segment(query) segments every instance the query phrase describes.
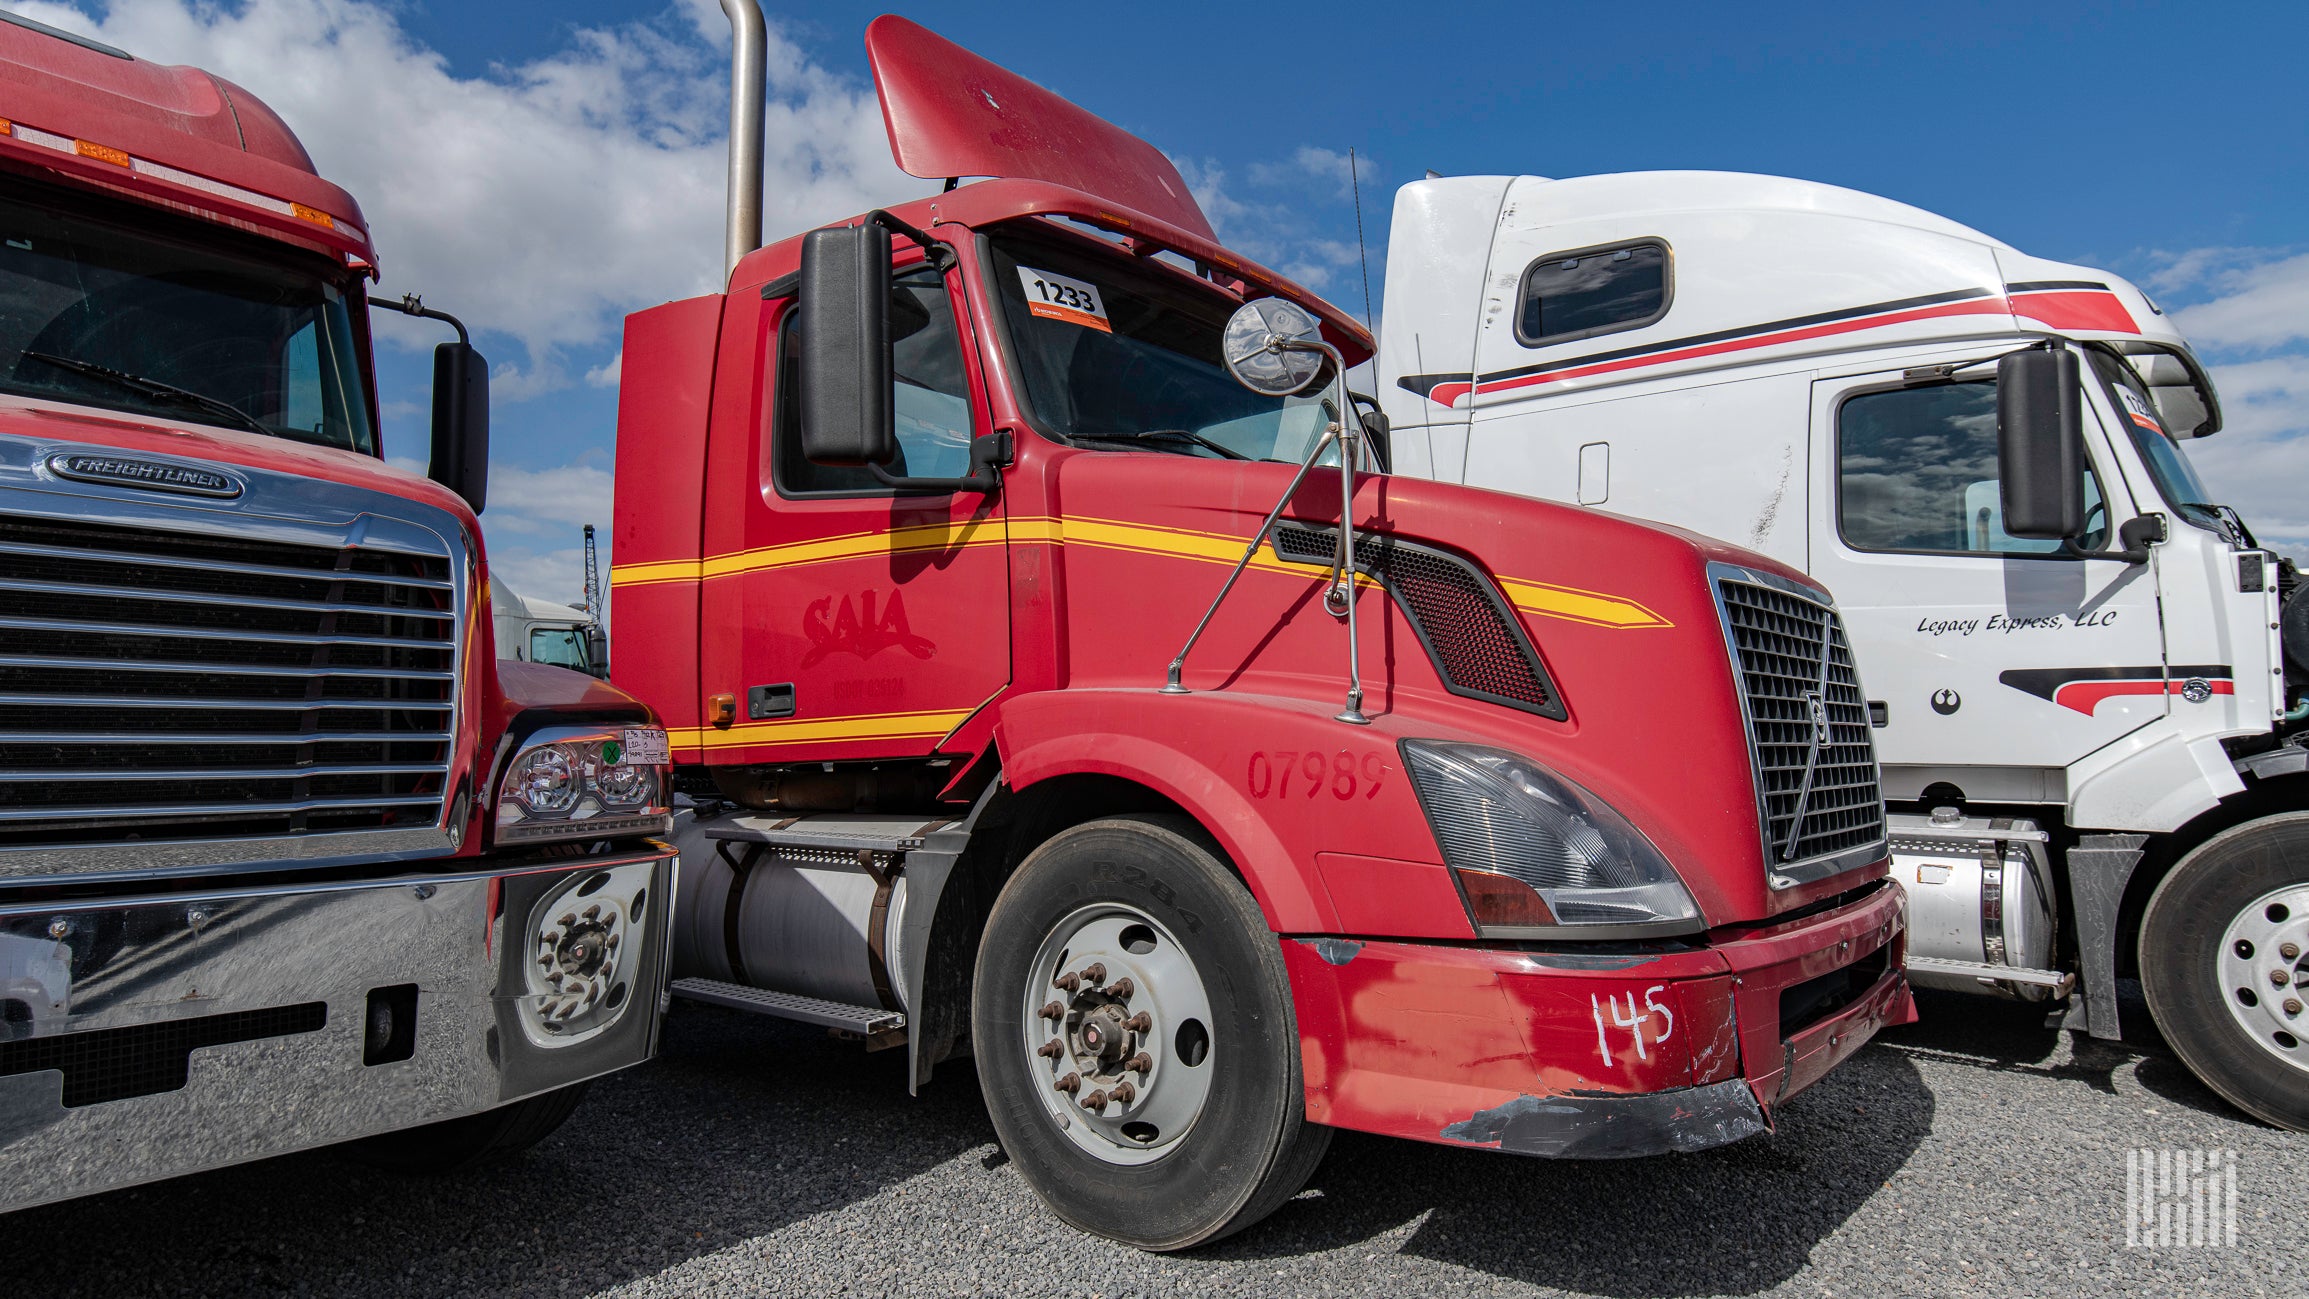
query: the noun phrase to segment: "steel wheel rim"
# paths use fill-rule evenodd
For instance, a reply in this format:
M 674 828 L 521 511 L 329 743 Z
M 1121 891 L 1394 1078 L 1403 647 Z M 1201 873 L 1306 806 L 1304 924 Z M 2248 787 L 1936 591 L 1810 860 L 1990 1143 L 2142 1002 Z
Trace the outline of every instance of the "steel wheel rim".
M 1114 902 L 1078 908 L 1052 927 L 1037 951 L 1024 979 L 1021 1043 L 1030 1082 L 1045 1116 L 1078 1148 L 1107 1163 L 1136 1166 L 1162 1158 L 1192 1129 L 1208 1101 L 1218 1044 L 1212 1040 L 1210 1000 L 1197 966 L 1167 928 L 1134 907 Z
M 2232 1017 L 2261 1049 L 2299 1071 L 2309 1075 L 2309 993 L 2301 985 L 2309 975 L 2309 883 L 2286 886 L 2266 894 L 2243 908 L 2224 930 L 2217 961 L 2222 999 Z

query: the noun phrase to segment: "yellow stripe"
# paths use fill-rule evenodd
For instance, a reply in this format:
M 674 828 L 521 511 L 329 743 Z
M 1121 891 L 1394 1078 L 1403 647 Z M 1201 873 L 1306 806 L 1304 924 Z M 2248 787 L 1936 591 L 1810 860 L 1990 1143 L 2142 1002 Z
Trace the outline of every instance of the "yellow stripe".
M 1503 577 L 1497 579 L 1512 603 L 1522 612 L 1615 628 L 1672 627 L 1673 623 L 1633 600 L 1572 588 Z
M 1044 516 L 1001 520 L 977 519 L 814 540 L 721 555 L 701 561 L 665 561 L 612 567 L 613 586 L 697 579 L 875 555 L 1020 542 L 1084 546 L 1230 565 L 1239 560 L 1247 539 L 1236 536 L 1093 518 Z M 1613 628 L 1671 627 L 1672 623 L 1633 599 L 1554 584 L 1500 577 L 1499 583 L 1513 605 L 1523 613 Z M 1247 566 L 1264 572 L 1311 577 L 1315 565 L 1282 562 L 1263 546 Z
M 940 551 L 1005 543 L 1004 529 L 1000 518 L 977 517 L 965 520 L 849 534 L 723 554 L 703 560 L 648 562 L 612 566 L 612 586 L 706 578 L 870 556 L 928 551 Z
M 669 728 L 669 742 L 677 748 L 723 748 L 748 745 L 816 741 L 867 740 L 946 735 L 975 711 L 965 710 L 865 715 L 818 719 L 794 719 L 744 723 L 725 729 L 708 727 Z

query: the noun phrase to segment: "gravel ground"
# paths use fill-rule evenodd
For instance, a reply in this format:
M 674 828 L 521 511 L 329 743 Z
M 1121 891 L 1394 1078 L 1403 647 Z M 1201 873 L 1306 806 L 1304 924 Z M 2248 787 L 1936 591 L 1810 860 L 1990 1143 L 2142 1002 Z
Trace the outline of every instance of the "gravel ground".
M 1703 1154 L 1614 1164 L 1551 1163 L 1341 1134 L 1307 1192 L 1249 1232 L 1186 1256 L 1150 1257 L 1077 1234 L 1047 1214 L 994 1144 L 968 1065 L 947 1068 L 920 1099 L 905 1096 L 899 1051 L 871 1056 L 794 1026 L 678 1003 L 658 1062 L 601 1083 L 557 1136 L 516 1162 L 446 1180 L 402 1179 L 318 1151 L 0 1218 L 9 1296 L 290 1293 L 419 1296 L 861 1294 L 1242 1294 L 1697 1296 L 1701 1295 L 2309 1295 L 2309 1138 L 2274 1131 L 2227 1110 L 2155 1044 L 2109 1046 L 2041 1030 L 2037 1011 L 1974 999 L 1932 997 L 1922 1024 L 1890 1033 L 1784 1110 L 1779 1133 Z M 2233 1249 L 2126 1248 L 2126 1150 L 2144 1147 L 2236 1150 L 2239 1222 Z

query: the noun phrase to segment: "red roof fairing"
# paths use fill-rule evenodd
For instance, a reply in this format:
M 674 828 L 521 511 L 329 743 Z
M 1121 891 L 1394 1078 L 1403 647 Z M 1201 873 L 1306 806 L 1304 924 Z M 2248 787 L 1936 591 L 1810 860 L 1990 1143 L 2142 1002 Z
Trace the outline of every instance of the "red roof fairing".
M 279 116 L 244 89 L 199 69 L 124 58 L 11 23 L 0 22 L 0 120 L 50 136 L 81 140 L 150 163 L 320 213 L 354 226 L 358 236 L 298 215 L 273 211 L 110 160 L 32 142 L 18 129 L 0 130 L 0 157 L 179 207 L 196 207 L 318 247 L 375 261 L 360 206 L 346 191 L 318 176 L 309 155 Z
M 1152 145 L 1041 87 L 905 19 L 886 14 L 868 25 L 866 42 L 895 159 L 902 170 L 921 178 L 984 176 L 1042 180 L 1094 195 L 1215 243 L 1216 235 L 1174 164 Z

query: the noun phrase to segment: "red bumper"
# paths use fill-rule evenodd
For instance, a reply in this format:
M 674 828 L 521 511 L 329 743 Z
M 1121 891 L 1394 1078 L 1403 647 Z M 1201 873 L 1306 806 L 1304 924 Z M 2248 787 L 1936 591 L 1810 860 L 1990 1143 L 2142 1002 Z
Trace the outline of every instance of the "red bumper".
M 1899 886 L 1888 879 L 1839 907 L 1789 922 L 1717 931 L 1693 949 L 1622 954 L 1312 938 L 1284 940 L 1300 1032 L 1309 1119 L 1329 1125 L 1401 1137 L 1559 1157 L 1625 1157 L 1716 1146 L 1768 1129 L 1774 1106 L 1816 1081 L 1886 1026 L 1916 1018 L 1903 973 L 1905 926 Z

